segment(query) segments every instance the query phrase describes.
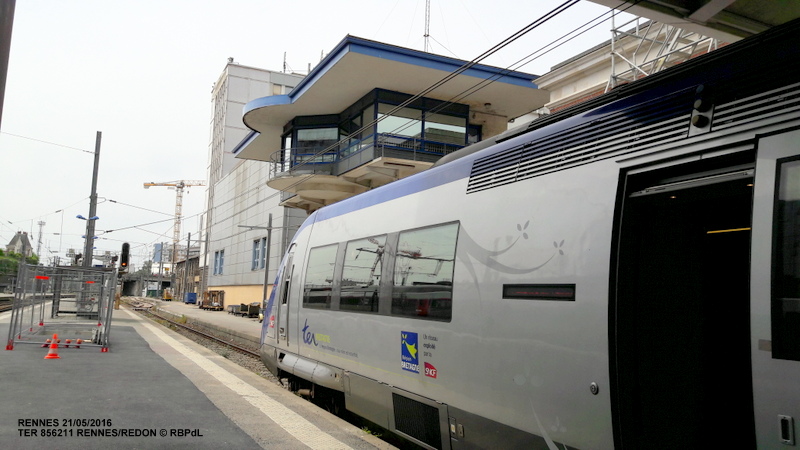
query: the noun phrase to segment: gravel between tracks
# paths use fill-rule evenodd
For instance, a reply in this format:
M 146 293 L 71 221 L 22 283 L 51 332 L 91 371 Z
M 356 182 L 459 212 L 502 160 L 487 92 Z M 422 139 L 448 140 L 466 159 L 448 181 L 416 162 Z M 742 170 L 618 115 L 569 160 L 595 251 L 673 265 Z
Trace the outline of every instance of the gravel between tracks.
M 134 311 L 184 336 L 252 372 L 281 386 L 278 380 L 266 367 L 260 359 L 240 352 L 226 345 L 171 324 L 145 313 Z M 252 351 L 258 351 L 258 346 L 254 342 L 250 342 L 225 333 L 219 330 L 214 330 L 204 326 L 200 323 L 187 321 L 184 325 L 218 338 L 248 349 Z M 171 316 L 169 312 L 155 309 L 153 312 L 163 316 Z M 173 315 L 172 320 L 179 321 L 180 317 Z

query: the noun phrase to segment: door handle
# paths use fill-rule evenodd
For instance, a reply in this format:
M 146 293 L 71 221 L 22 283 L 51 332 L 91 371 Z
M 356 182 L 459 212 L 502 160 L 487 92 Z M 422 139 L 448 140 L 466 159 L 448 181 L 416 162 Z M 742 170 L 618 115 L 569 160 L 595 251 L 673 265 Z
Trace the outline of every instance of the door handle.
M 792 416 L 780 415 L 778 417 L 779 421 L 780 439 L 782 444 L 791 445 L 795 445 L 794 426 Z

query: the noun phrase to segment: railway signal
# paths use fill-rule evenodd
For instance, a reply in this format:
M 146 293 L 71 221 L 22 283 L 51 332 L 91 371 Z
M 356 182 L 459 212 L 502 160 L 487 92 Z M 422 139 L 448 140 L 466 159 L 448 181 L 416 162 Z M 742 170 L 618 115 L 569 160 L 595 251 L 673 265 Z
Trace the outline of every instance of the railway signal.
M 128 267 L 129 261 L 129 252 L 130 246 L 127 242 L 122 244 L 122 249 L 120 257 L 120 272 L 126 272 Z

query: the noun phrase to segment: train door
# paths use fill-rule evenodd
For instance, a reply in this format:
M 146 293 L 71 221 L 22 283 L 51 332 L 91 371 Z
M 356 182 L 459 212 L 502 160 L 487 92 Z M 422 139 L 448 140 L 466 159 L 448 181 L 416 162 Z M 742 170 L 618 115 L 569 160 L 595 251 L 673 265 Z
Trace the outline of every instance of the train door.
M 610 315 L 612 399 L 616 447 L 625 449 L 656 448 L 696 448 L 704 444 L 718 445 L 732 437 L 743 448 L 753 448 L 755 444 L 752 391 L 749 288 L 752 190 L 754 159 L 753 150 L 713 158 L 697 158 L 693 161 L 626 175 L 618 225 L 617 266 Z
M 284 269 L 284 275 L 281 280 L 281 284 L 278 302 L 278 312 L 277 323 L 278 333 L 277 340 L 279 345 L 288 346 L 289 341 L 290 291 L 292 285 L 292 281 L 294 269 L 293 258 L 293 253 L 294 247 L 292 247 L 286 257 Z
M 788 445 L 797 445 L 797 422 L 800 416 L 800 130 L 761 138 L 758 144 L 754 198 L 751 292 L 752 298 L 754 395 L 758 448 L 784 448 Z

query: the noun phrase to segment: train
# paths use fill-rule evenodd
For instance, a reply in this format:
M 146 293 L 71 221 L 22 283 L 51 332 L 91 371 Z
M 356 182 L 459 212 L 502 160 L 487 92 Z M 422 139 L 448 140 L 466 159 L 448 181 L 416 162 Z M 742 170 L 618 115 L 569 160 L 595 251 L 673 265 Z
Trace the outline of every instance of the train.
M 314 211 L 297 231 L 283 259 L 265 309 L 260 351 L 264 364 L 294 390 L 336 410 L 346 410 L 428 449 L 494 448 L 589 449 L 695 448 L 701 446 L 775 449 L 796 444 L 796 424 L 800 414 L 800 191 L 800 22 L 793 21 L 614 89 L 603 95 L 447 155 L 428 170 Z

